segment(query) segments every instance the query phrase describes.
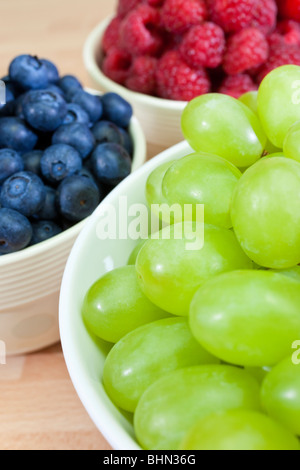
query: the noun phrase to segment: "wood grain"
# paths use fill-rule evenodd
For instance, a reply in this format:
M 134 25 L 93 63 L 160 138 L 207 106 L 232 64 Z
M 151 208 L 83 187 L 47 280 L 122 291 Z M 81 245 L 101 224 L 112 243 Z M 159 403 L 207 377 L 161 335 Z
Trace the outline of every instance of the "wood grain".
M 7 365 L 0 365 L 0 450 L 102 450 L 111 448 L 95 427 L 78 398 L 68 375 L 60 344 L 46 350 L 23 357 L 7 358 Z M 114 11 L 116 2 L 112 0 L 0 0 L 0 16 L 1 20 L 0 39 L 0 76 L 7 74 L 8 65 L 12 58 L 21 53 L 31 53 L 54 61 L 58 66 L 61 74 L 74 74 L 87 86 L 91 84 L 84 68 L 82 57 L 82 46 L 89 32 L 99 22 Z
M 87 87 L 90 83 L 88 76 L 84 68 L 82 56 L 83 45 L 90 31 L 102 20 L 115 11 L 116 0 L 28 0 L 24 1 L 18 0 L 0 0 L 0 16 L 1 20 L 0 39 L 1 76 L 6 74 L 8 65 L 12 58 L 19 54 L 28 53 L 50 59 L 56 63 L 61 74 L 74 73 Z
M 111 448 L 89 418 L 76 394 L 68 374 L 60 345 L 58 344 L 44 351 L 17 358 L 7 358 L 7 365 L 0 365 L 0 450 L 106 450 Z

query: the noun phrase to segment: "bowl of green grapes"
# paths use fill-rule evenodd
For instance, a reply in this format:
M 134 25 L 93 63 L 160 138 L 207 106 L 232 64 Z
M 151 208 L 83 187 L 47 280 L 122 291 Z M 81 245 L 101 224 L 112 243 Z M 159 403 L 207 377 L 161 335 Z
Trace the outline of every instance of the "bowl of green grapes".
M 299 97 L 300 66 L 283 66 L 270 73 L 263 81 L 258 91 L 247 93 L 238 100 L 221 94 L 204 95 L 189 102 L 182 114 L 182 129 L 185 140 L 155 157 L 126 179 L 101 203 L 84 228 L 73 248 L 66 266 L 60 297 L 60 331 L 64 355 L 71 379 L 84 407 L 99 430 L 114 450 L 300 450 L 300 109 L 296 102 Z

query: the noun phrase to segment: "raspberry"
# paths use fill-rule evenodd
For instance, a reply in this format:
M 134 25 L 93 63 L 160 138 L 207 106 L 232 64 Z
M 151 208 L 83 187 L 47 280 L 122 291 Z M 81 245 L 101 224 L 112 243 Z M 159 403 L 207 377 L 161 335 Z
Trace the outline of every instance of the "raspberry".
M 209 76 L 211 84 L 211 89 L 213 93 L 219 92 L 218 91 L 222 83 L 226 77 L 227 76 L 224 71 L 222 67 L 221 66 L 214 69 L 210 69 L 209 72 Z
M 281 34 L 286 35 L 284 34 L 288 34 L 292 32 L 300 32 L 300 25 L 298 22 L 291 20 L 284 20 L 279 22 L 278 22 L 276 30 L 277 31 Z
M 168 34 L 165 39 L 164 47 L 164 51 L 162 52 L 166 52 L 170 50 L 179 49 L 180 45 L 181 45 L 183 36 L 182 35 L 172 34 Z
M 300 27 L 299 23 L 292 20 L 286 20 L 279 22 L 277 26 L 277 32 L 282 35 L 282 41 L 287 45 L 296 45 L 300 46 Z
M 212 21 L 219 25 L 226 32 L 237 32 L 241 30 L 250 26 L 254 18 L 254 10 L 256 6 L 257 0 L 207 0 Z
M 158 95 L 162 97 L 162 98 L 185 101 L 189 101 L 198 96 L 210 92 L 210 82 L 205 69 L 201 68 L 196 70 L 191 68 L 182 60 L 179 52 L 175 50 L 164 53 L 158 63 L 156 75 Z
M 177 34 L 185 33 L 192 25 L 197 25 L 206 19 L 207 15 L 207 11 L 205 3 L 203 0 L 165 0 L 161 10 L 161 22 L 163 27 L 169 32 Z
M 119 0 L 119 2 L 117 10 L 117 14 L 123 17 L 127 15 L 130 11 L 134 9 L 141 3 L 142 3 L 142 0 Z
M 268 59 L 269 49 L 268 43 L 262 32 L 255 28 L 247 28 L 231 37 L 228 42 L 227 49 L 224 58 L 223 65 L 224 69 L 228 75 L 232 75 L 241 73 L 245 71 L 263 64 Z
M 300 0 L 277 0 L 277 2 L 279 9 L 279 13 L 285 18 L 294 20 L 300 22 Z
M 228 76 L 223 82 L 221 86 L 218 91 L 219 93 L 226 94 L 238 99 L 242 95 L 247 92 L 252 91 L 256 91 L 258 87 L 255 84 L 249 75 L 245 74 L 240 74 L 232 76 Z
M 104 53 L 107 53 L 110 48 L 116 46 L 118 46 L 119 42 L 119 37 L 120 37 L 119 33 L 121 24 L 121 18 L 117 16 L 117 17 L 113 18 L 106 29 L 103 36 L 102 41 L 102 49 Z
M 210 68 L 214 68 L 218 66 L 222 63 L 223 55 L 225 48 L 225 37 L 222 29 L 213 23 L 208 22 L 201 25 L 192 27 L 185 36 L 179 49 L 183 59 L 192 67 L 199 67 L 204 66 Z
M 276 68 L 283 65 L 287 65 L 292 64 L 300 66 L 300 51 L 298 46 L 293 46 L 282 44 L 276 48 L 272 49 L 268 60 L 264 66 L 261 69 L 257 76 L 257 82 L 260 83 L 266 75 Z
M 122 47 L 133 55 L 156 55 L 162 47 L 163 43 L 162 39 L 157 30 L 157 25 L 159 22 L 159 11 L 147 5 L 140 5 L 126 16 L 122 23 L 120 35 Z
M 272 49 L 284 44 L 284 37 L 279 33 L 275 31 L 267 37 L 267 39 L 270 49 Z
M 130 55 L 125 52 L 117 47 L 112 47 L 108 52 L 102 63 L 102 70 L 104 74 L 112 80 L 120 84 L 124 84 L 126 79 L 128 75 L 128 71 L 130 67 L 131 63 L 131 59 Z
M 165 0 L 146 0 L 149 5 L 154 7 L 158 7 L 162 6 L 162 5 L 164 1 Z
M 276 25 L 277 15 L 277 6 L 275 0 L 258 0 L 256 3 L 253 14 L 254 14 L 254 18 L 252 22 L 251 21 L 251 26 L 255 27 L 261 30 L 264 34 L 268 34 L 273 31 Z
M 285 20 L 278 23 L 277 27 L 274 33 L 268 36 L 268 41 L 270 48 L 274 49 L 280 46 L 300 46 L 300 24 L 292 20 Z
M 126 87 L 134 91 L 146 94 L 154 94 L 156 90 L 156 80 L 155 76 L 157 65 L 157 59 L 153 57 L 145 56 L 140 56 L 135 58 L 131 67 L 129 71 L 129 75 L 125 83 Z

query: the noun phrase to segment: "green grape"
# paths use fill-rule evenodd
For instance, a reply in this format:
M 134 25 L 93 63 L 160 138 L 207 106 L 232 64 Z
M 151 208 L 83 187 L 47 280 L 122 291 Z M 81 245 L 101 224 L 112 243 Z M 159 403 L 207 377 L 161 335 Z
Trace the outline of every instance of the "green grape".
M 156 306 L 144 295 L 139 286 L 134 266 L 125 266 L 107 273 L 92 285 L 85 297 L 82 309 L 82 315 L 87 328 L 98 337 L 109 342 L 115 343 L 121 339 L 126 334 L 140 326 L 166 317 L 169 315 Z
M 139 328 L 125 336 L 112 348 L 105 362 L 103 377 L 105 388 L 112 401 L 118 406 L 130 412 L 134 412 L 140 398 L 146 389 L 153 383 L 168 372 L 190 366 L 205 364 L 217 364 L 221 362 L 202 348 L 193 337 L 188 326 L 188 320 L 184 318 L 171 318 L 154 322 Z
M 243 366 L 258 367 L 273 366 L 285 357 L 291 349 L 291 345 L 300 334 L 300 317 L 299 313 L 300 297 L 300 291 L 298 282 L 286 276 L 268 271 L 254 271 L 241 270 L 220 275 L 206 282 L 196 293 L 191 303 L 190 312 L 190 326 L 193 334 L 203 347 L 216 356 L 229 363 Z
M 300 120 L 299 92 L 300 84 L 300 67 L 293 65 L 286 65 L 275 69 L 266 76 L 260 85 L 258 93 L 258 111 L 260 119 L 269 140 L 277 147 L 282 149 L 284 140 L 289 130 L 294 123 Z
M 254 376 L 258 381 L 261 384 L 268 373 L 270 372 L 271 368 L 269 367 L 245 367 L 245 371 L 250 374 Z
M 257 116 L 259 119 L 258 110 L 258 106 L 257 102 L 258 96 L 258 92 L 256 91 L 251 91 L 246 93 L 239 98 L 239 102 L 240 101 L 243 103 L 254 112 Z M 281 151 L 281 149 L 275 146 L 268 140 L 267 141 L 264 150 L 269 154 Z
M 159 239 L 151 239 L 145 243 L 137 256 L 136 267 L 141 288 L 147 297 L 154 303 L 164 310 L 176 315 L 183 316 L 188 315 L 190 302 L 197 289 L 208 279 L 217 274 L 235 269 L 252 268 L 252 263 L 240 247 L 233 232 L 229 230 L 209 225 L 192 222 L 185 222 L 181 224 L 176 224 L 159 232 Z
M 247 92 L 239 97 L 239 101 L 240 101 L 249 108 L 257 115 L 258 115 L 258 107 L 257 105 L 258 91 L 249 91 L 251 92 Z
M 132 251 L 130 255 L 128 260 L 127 265 L 135 265 L 138 254 L 142 247 L 145 243 L 148 240 L 140 240 Z
M 300 436 L 300 365 L 293 364 L 292 357 L 292 353 L 288 357 L 274 367 L 264 380 L 261 391 L 261 400 L 264 410 L 274 419 L 283 425 L 296 435 Z
M 300 122 L 297 122 L 290 128 L 284 140 L 283 146 L 283 150 L 286 157 L 289 158 L 293 159 L 299 162 L 300 162 Z
M 147 180 L 146 185 L 146 199 L 151 210 L 152 214 L 156 215 L 160 219 L 167 222 L 172 223 L 173 221 L 172 216 L 170 219 L 168 209 L 164 210 L 163 205 L 167 205 L 167 202 L 164 197 L 162 193 L 162 182 L 167 170 L 171 167 L 175 160 L 172 160 L 161 165 L 156 168 L 150 175 Z M 159 212 L 157 206 L 161 206 Z
M 286 156 L 282 154 L 282 149 L 279 148 L 275 146 L 268 140 L 267 141 L 265 147 L 265 152 L 267 152 L 269 154 L 275 154 L 273 153 L 281 154 L 282 156 Z
M 276 273 L 282 274 L 291 278 L 295 280 L 300 281 L 300 266 L 295 266 L 295 267 L 290 269 L 284 270 L 271 270 L 274 272 L 278 272 Z
M 266 158 L 257 163 L 247 170 L 239 181 L 233 196 L 231 211 L 231 217 L 235 233 L 242 247 L 247 255 L 258 264 L 265 267 L 277 269 L 283 269 L 293 267 L 300 262 L 300 164 L 292 159 L 278 157 L 276 158 Z
M 248 167 L 259 159 L 263 153 L 266 142 L 266 137 L 257 116 L 246 106 L 241 102 L 229 96 L 215 93 L 203 95 L 189 102 L 182 114 L 182 130 L 185 138 L 195 151 L 202 152 L 212 153 L 224 158 L 238 167 Z
M 273 153 L 269 153 L 269 154 L 264 156 L 261 160 L 272 158 L 280 157 L 281 158 L 286 158 L 283 152 L 277 152 Z
M 182 211 L 182 215 L 179 220 L 175 219 L 176 222 L 187 220 L 195 220 L 196 216 L 196 212 L 195 208 L 197 204 L 204 204 L 205 218 L 206 223 L 226 228 L 230 228 L 232 225 L 230 217 L 230 205 L 233 193 L 238 181 L 242 177 L 241 173 L 233 164 L 222 158 L 214 155 L 202 153 L 194 153 L 183 158 L 174 163 L 168 170 L 163 178 L 162 187 L 162 192 L 169 205 L 180 204 Z M 184 209 L 187 204 L 193 204 L 193 212 L 189 218 Z
M 255 451 L 284 450 L 300 450 L 299 442 L 297 438 L 279 424 L 263 414 L 252 411 L 244 410 L 232 410 L 224 413 L 214 414 L 199 421 L 187 434 L 183 440 L 180 447 L 181 450 L 219 450 L 223 451 L 234 450 L 246 451 L 247 450 Z
M 199 420 L 215 412 L 220 412 L 232 409 L 251 409 L 260 410 L 259 393 L 260 389 L 256 380 L 244 371 L 234 367 L 222 365 L 202 365 L 179 370 L 172 372 L 154 383 L 143 394 L 137 406 L 134 418 L 134 427 L 137 438 L 144 449 L 159 450 L 177 450 L 182 440 L 191 427 Z

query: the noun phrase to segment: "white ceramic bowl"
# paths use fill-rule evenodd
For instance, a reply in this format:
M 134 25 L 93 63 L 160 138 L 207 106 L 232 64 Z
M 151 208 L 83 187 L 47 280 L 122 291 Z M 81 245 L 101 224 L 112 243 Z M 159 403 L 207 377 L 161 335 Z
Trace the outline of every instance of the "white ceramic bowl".
M 118 93 L 131 103 L 134 109 L 135 114 L 139 120 L 144 130 L 148 142 L 154 144 L 163 149 L 171 146 L 182 141 L 183 137 L 181 129 L 181 114 L 187 103 L 183 101 L 168 100 L 150 96 L 132 91 L 116 83 L 103 74 L 96 61 L 96 54 L 99 48 L 103 34 L 112 17 L 110 17 L 98 25 L 89 35 L 84 46 L 83 56 L 86 69 L 92 81 L 94 87 L 103 91 L 109 91 Z
M 67 259 L 73 244 L 88 218 L 55 237 L 47 241 L 19 252 L 0 257 L 0 341 L 4 341 L 7 355 L 12 355 L 31 352 L 46 347 L 59 341 L 58 312 L 59 293 L 61 281 Z M 143 165 L 146 159 L 146 144 L 143 132 L 137 119 L 133 116 L 130 127 L 131 135 L 134 141 L 133 171 Z
M 146 204 L 145 193 L 145 184 L 149 175 L 159 164 L 188 155 L 192 150 L 185 141 L 152 159 L 137 171 L 128 177 L 115 189 L 106 198 L 87 222 L 73 247 L 67 263 L 61 287 L 59 319 L 62 345 L 65 359 L 72 382 L 85 408 L 95 424 L 115 450 L 135 450 L 140 448 L 134 437 L 131 415 L 120 412 L 109 399 L 102 384 L 101 377 L 106 356 L 110 348 L 108 344 L 94 338 L 88 333 L 82 320 L 81 309 L 85 294 L 91 285 L 106 272 L 120 266 L 126 265 L 129 256 L 137 242 L 130 239 L 100 241 L 97 237 L 96 230 L 101 212 L 105 203 L 115 206 L 118 221 L 119 199 L 126 195 L 129 208 L 131 204 Z

